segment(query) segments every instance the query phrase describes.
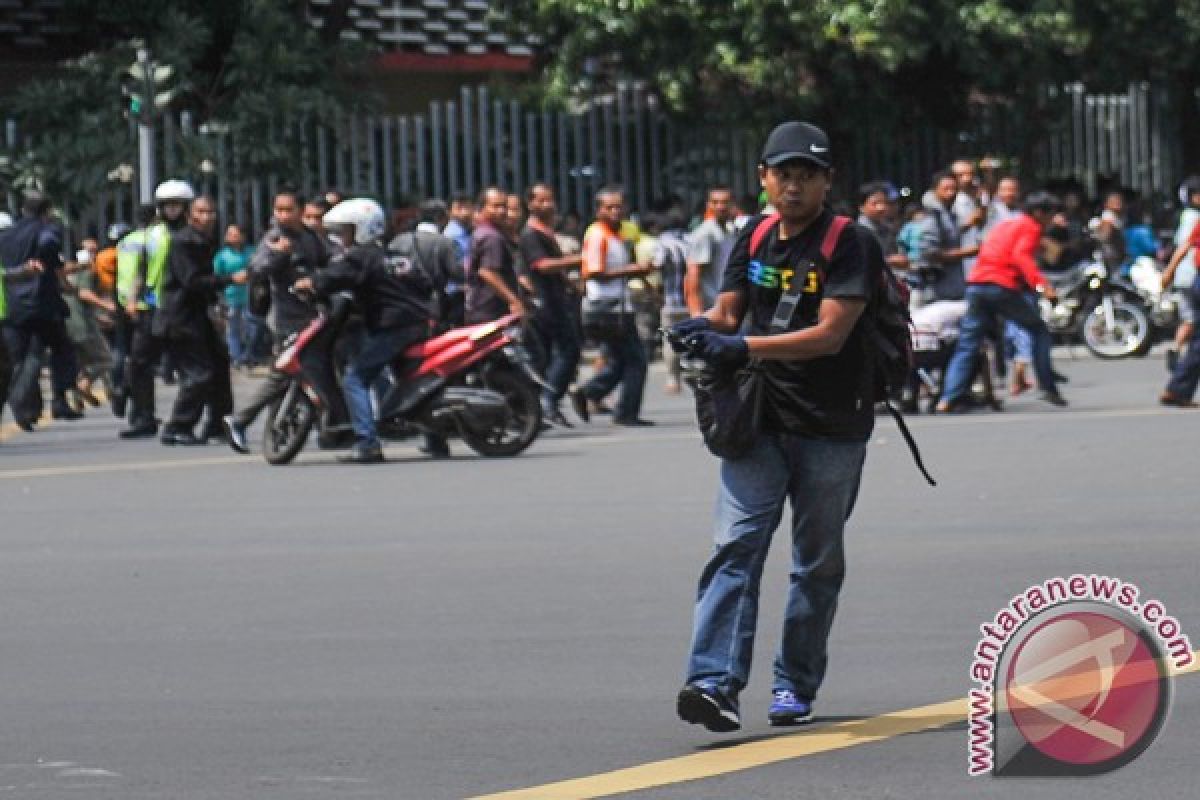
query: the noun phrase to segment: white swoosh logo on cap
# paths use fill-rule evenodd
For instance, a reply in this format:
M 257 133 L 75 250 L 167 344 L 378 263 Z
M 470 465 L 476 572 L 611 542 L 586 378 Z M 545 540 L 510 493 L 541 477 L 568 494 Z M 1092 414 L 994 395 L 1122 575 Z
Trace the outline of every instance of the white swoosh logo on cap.
M 828 151 L 828 147 L 820 147 L 816 145 L 810 145 L 810 151 L 816 154 L 824 153 Z

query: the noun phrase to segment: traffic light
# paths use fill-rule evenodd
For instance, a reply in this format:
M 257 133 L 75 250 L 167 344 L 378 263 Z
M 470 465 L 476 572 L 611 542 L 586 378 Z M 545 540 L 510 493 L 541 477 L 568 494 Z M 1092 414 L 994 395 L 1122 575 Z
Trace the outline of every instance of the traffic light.
M 128 115 L 142 124 L 149 125 L 171 104 L 178 90 L 167 86 L 174 74 L 174 68 L 168 65 L 158 65 L 152 60 L 148 51 L 139 48 L 136 62 L 126 70 L 129 79 L 122 87 L 123 93 L 129 98 Z

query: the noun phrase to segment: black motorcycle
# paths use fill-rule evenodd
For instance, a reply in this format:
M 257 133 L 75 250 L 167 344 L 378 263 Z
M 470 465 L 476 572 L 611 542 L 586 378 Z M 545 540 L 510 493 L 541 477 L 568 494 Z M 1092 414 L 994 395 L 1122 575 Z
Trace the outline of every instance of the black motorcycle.
M 1083 261 L 1063 272 L 1047 273 L 1047 279 L 1057 292 L 1057 299 L 1052 302 L 1043 297 L 1040 302 L 1042 317 L 1051 333 L 1057 340 L 1068 343 L 1081 339 L 1088 350 L 1100 359 L 1116 359 L 1146 354 L 1154 343 L 1153 326 L 1148 310 L 1136 287 L 1121 277 L 1113 275 L 1097 257 Z

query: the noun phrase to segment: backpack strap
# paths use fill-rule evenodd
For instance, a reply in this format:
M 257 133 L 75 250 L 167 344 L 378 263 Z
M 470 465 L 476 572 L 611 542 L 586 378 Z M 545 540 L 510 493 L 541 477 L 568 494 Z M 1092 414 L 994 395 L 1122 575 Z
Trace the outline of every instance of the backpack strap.
M 799 304 L 805 281 L 794 278 L 791 285 L 781 296 L 770 325 L 770 333 L 774 335 L 785 332 L 789 329 L 796 308 Z M 840 235 L 850 221 L 847 217 L 834 215 L 828 224 L 822 238 L 819 260 L 817 266 L 818 272 L 823 279 Z M 763 230 L 769 218 L 772 226 L 778 223 L 778 215 L 773 215 L 760 222 L 752 235 L 752 246 L 756 238 L 761 242 L 760 231 L 764 237 L 769 229 Z M 754 254 L 754 247 L 751 248 L 751 258 Z
M 900 411 L 892 403 L 888 398 L 884 404 L 896 423 L 907 445 L 915 464 L 930 486 L 936 487 L 937 483 L 931 476 L 924 464 L 917 445 L 906 424 Z
M 756 226 L 752 233 L 750 241 L 749 256 L 753 259 L 759 250 L 768 233 L 769 233 L 780 223 L 780 215 L 776 212 L 763 217 Z
M 832 262 L 834 252 L 842 232 L 851 221 L 848 217 L 835 215 L 831 221 L 826 231 L 821 244 L 820 253 L 823 263 L 818 266 L 824 278 L 824 268 Z

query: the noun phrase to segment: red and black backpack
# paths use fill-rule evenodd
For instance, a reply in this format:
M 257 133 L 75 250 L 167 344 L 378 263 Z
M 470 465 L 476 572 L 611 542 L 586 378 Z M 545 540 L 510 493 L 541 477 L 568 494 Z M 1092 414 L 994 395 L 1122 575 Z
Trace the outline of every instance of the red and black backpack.
M 931 485 L 937 485 L 923 464 L 919 450 L 900 413 L 891 400 L 893 394 L 905 385 L 914 367 L 911 318 L 909 310 L 909 290 L 884 263 L 875 269 L 874 290 L 861 319 L 872 372 L 873 401 L 884 404 L 897 423 L 918 468 Z M 854 223 L 848 217 L 836 215 L 831 218 L 823 235 L 815 266 L 823 283 L 838 241 L 844 229 Z M 763 216 L 752 232 L 749 245 L 749 258 L 757 258 L 766 238 L 779 224 L 780 218 L 777 213 Z M 789 321 L 800 296 L 796 292 L 789 305 L 787 296 L 781 299 L 772 324 L 773 330 L 784 318 Z M 781 327 L 786 330 L 786 320 Z

